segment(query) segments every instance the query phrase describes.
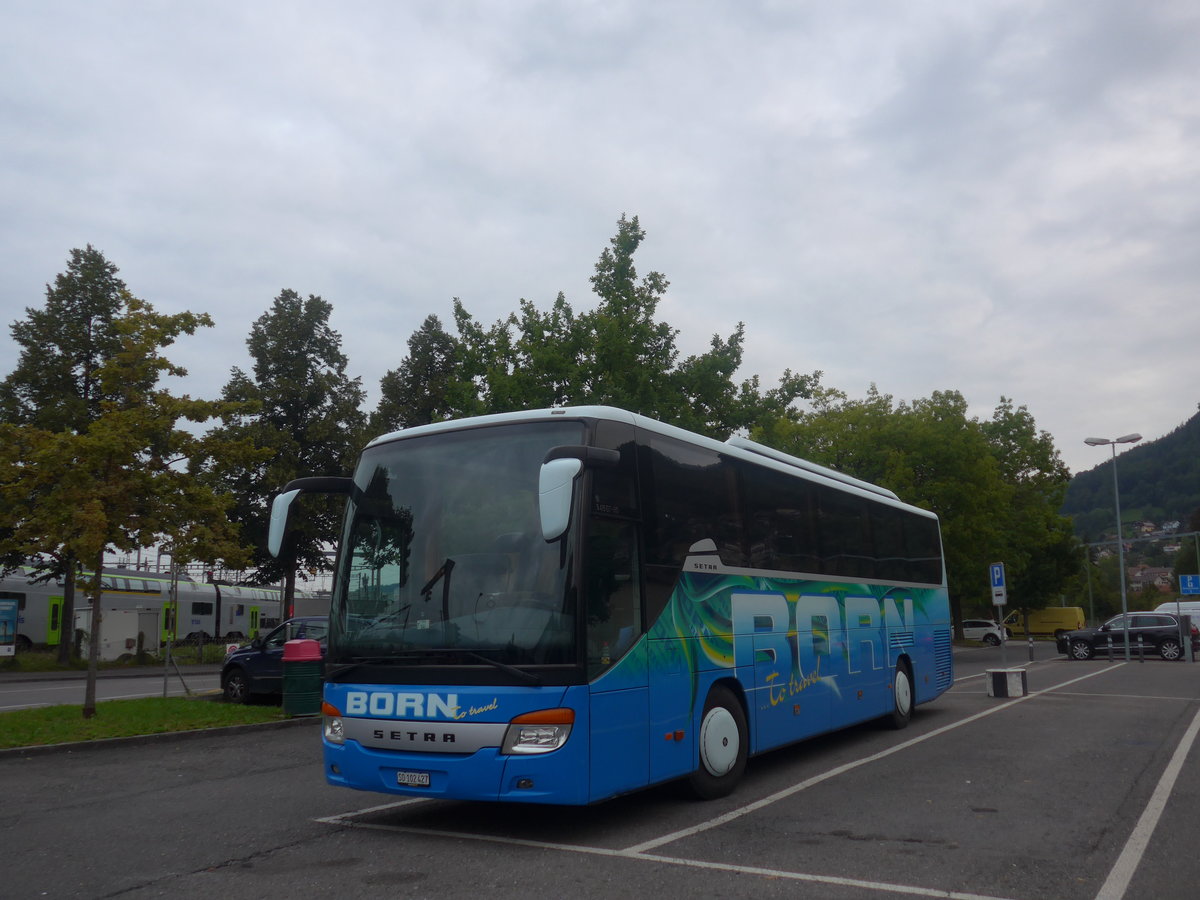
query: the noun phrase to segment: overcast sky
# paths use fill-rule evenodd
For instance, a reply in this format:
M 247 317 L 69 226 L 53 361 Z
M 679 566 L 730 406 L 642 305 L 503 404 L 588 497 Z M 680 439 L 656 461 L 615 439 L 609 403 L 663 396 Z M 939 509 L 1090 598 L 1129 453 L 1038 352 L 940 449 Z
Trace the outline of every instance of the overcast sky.
M 872 383 L 901 401 L 957 389 L 985 419 L 1003 395 L 1027 406 L 1075 472 L 1104 462 L 1111 451 L 1084 446 L 1085 436 L 1164 435 L 1195 413 L 1200 395 L 1200 7 L 1194 1 L 984 2 L 381 2 L 4 2 L 0 51 L 0 377 L 16 363 L 8 325 L 45 301 L 45 285 L 64 269 L 71 249 L 91 243 L 116 265 L 131 291 L 165 312 L 208 311 L 217 322 L 168 354 L 191 371 L 180 391 L 215 398 L 234 367 L 250 368 L 244 339 L 283 287 L 324 297 L 373 407 L 380 377 L 404 358 L 409 336 L 431 312 L 450 327 L 453 296 L 487 325 L 529 300 L 545 309 L 561 290 L 578 311 L 595 305 L 588 280 L 621 215 L 637 215 L 648 236 L 636 260 L 641 273 L 657 269 L 672 283 L 658 314 L 680 330 L 679 347 L 689 354 L 746 322 L 744 371 L 772 385 L 784 369 L 824 372 L 823 383 L 861 398 Z

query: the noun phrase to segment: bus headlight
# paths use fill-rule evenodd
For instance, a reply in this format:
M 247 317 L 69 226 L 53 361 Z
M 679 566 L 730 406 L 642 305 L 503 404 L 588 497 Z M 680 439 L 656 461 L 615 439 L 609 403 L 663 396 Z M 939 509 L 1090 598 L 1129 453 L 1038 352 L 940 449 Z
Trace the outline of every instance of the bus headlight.
M 565 708 L 538 711 L 518 716 L 511 721 L 506 731 L 501 747 L 501 753 L 506 755 L 547 753 L 556 750 L 565 744 L 571 732 L 575 715 L 573 710 Z
M 345 743 L 345 734 L 340 710 L 326 702 L 322 702 L 322 706 L 324 738 L 331 743 L 341 745 Z

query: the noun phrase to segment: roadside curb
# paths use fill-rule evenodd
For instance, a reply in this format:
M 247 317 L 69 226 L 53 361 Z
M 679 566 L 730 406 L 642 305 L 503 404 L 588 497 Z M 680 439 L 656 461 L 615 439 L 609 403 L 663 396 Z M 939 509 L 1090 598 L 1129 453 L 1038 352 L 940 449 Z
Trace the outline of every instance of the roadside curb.
M 155 743 L 169 743 L 207 736 L 245 733 L 261 730 L 270 730 L 305 725 L 320 724 L 320 715 L 295 717 L 280 721 L 216 727 L 184 731 L 166 732 L 96 740 L 0 749 L 0 760 L 16 757 L 21 758 L 59 753 L 83 752 L 122 746 L 134 746 Z

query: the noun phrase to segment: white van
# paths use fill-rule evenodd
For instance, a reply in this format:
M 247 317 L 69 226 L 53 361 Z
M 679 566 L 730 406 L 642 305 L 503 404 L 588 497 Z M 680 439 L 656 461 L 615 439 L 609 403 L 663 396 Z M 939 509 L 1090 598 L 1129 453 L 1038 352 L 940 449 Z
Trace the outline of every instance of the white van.
M 1166 612 L 1177 613 L 1191 616 L 1194 621 L 1200 623 L 1200 600 L 1181 600 L 1175 601 L 1170 601 L 1162 603 L 1153 611 L 1158 612 Z

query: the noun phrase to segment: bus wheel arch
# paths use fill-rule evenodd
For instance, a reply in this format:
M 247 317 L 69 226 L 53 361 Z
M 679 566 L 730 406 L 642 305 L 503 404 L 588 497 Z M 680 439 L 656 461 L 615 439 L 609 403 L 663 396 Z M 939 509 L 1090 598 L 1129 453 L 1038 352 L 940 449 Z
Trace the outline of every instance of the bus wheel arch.
M 897 661 L 892 681 L 892 705 L 887 719 L 893 728 L 899 730 L 905 728 L 910 722 L 915 704 L 913 673 L 911 662 L 907 656 L 901 656 Z
M 734 790 L 744 774 L 749 753 L 749 732 L 744 705 L 737 692 L 725 683 L 717 683 L 709 690 L 697 735 L 698 765 L 687 781 L 691 790 L 699 799 L 710 800 L 726 796 Z

